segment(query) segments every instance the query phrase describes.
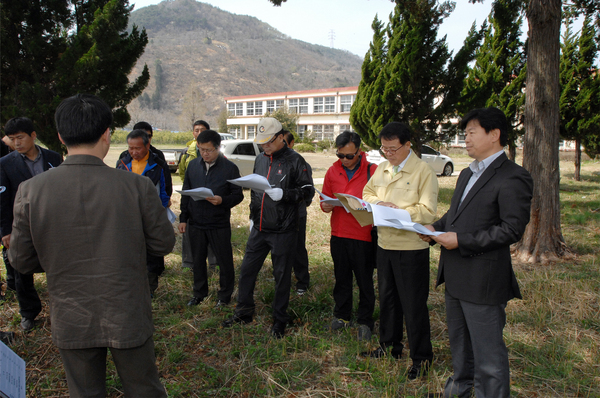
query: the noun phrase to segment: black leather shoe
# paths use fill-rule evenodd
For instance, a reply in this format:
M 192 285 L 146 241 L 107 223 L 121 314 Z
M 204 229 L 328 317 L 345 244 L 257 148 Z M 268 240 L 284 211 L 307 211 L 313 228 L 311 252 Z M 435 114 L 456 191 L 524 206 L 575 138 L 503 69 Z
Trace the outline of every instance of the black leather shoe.
M 430 369 L 430 365 L 431 365 L 430 361 L 414 361 L 412 366 L 409 368 L 407 378 L 410 380 L 414 380 L 420 377 L 423 377 L 427 375 Z
M 275 321 L 272 327 L 271 332 L 274 338 L 279 339 L 283 338 L 285 333 L 286 324 L 285 322 Z
M 235 324 L 239 324 L 241 325 L 245 324 L 250 323 L 253 321 L 252 317 L 242 317 L 235 315 L 233 315 L 233 316 L 227 319 L 222 322 L 222 327 L 224 328 L 228 328 L 234 326 Z
M 388 355 L 386 351 L 383 347 L 379 346 L 377 349 L 369 351 L 362 352 L 359 354 L 363 357 L 365 357 L 377 359 L 382 358 Z M 391 355 L 394 359 L 400 359 L 401 357 L 401 353 L 397 353 L 392 350 Z
M 193 297 L 188 301 L 187 305 L 190 306 L 195 306 L 200 304 L 204 299 L 205 298 L 197 297 Z
M 20 325 L 21 329 L 26 332 L 31 331 L 35 326 L 35 321 L 34 319 L 26 318 L 22 318 Z
M 0 342 L 1 340 L 4 344 L 9 345 L 14 341 L 14 332 L 6 332 L 0 331 Z

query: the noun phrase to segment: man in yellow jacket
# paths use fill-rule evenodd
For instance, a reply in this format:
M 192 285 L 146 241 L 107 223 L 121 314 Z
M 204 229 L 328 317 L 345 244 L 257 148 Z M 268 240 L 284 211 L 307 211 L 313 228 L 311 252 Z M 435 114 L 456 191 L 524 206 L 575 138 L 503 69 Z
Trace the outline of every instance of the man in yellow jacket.
M 391 346 L 391 355 L 395 358 L 401 358 L 403 346 L 403 316 L 405 320 L 411 358 L 413 363 L 408 372 L 408 379 L 413 380 L 426 374 L 429 370 L 433 356 L 430 335 L 430 326 L 427 302 L 429 291 L 429 245 L 420 239 L 416 233 L 388 227 L 378 227 L 377 265 L 380 309 L 380 346 L 375 350 L 363 352 L 363 356 L 379 358 L 389 354 L 388 350 Z M 377 169 L 363 190 L 363 199 L 374 204 L 407 210 L 413 222 L 428 224 L 436 219 L 438 188 L 437 178 L 432 168 L 418 157 L 410 148 L 411 131 L 404 123 L 392 122 L 384 127 L 379 136 L 382 144 L 381 149 L 387 159 Z

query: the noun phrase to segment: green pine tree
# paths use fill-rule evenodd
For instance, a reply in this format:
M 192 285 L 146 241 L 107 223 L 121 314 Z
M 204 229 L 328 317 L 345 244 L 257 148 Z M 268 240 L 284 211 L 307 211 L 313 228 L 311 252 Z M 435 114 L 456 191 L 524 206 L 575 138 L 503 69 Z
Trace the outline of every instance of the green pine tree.
M 447 132 L 437 129 L 455 113 L 454 106 L 464 78 L 467 65 L 474 55 L 474 50 L 479 41 L 478 33 L 473 28 L 462 49 L 454 59 L 448 49 L 445 38 L 437 39 L 438 27 L 454 8 L 454 3 L 446 1 L 439 4 L 434 0 L 411 0 L 409 1 L 396 1 L 396 6 L 385 31 L 387 40 L 383 34 L 382 25 L 377 19 L 373 22 L 374 37 L 363 64 L 362 77 L 357 96 L 357 100 L 351 110 L 351 123 L 367 145 L 374 147 L 380 145 L 376 137 L 386 124 L 393 121 L 400 121 L 410 125 L 414 133 L 412 142 L 414 151 L 420 154 L 421 144 L 435 140 L 443 140 L 447 138 Z
M 62 100 L 77 93 L 90 93 L 100 96 L 113 110 L 116 127 L 125 126 L 130 120 L 126 107 L 148 85 L 149 75 L 147 67 L 131 84 L 128 78 L 136 62 L 142 54 L 148 39 L 144 30 L 140 31 L 134 26 L 129 34 L 126 26 L 132 9 L 127 0 L 57 0 L 52 2 L 20 1 L 3 2 L 0 9 L 2 27 L 0 35 L 2 49 L 1 118 L 2 123 L 15 116 L 27 116 L 33 120 L 39 140 L 53 150 L 61 150 L 54 123 L 54 111 Z
M 583 141 L 589 143 L 592 150 L 600 139 L 600 132 L 598 128 L 600 124 L 600 80 L 597 75 L 594 63 L 598 55 L 597 33 L 589 15 L 586 15 L 580 35 L 572 33 L 572 22 L 570 18 L 565 21 L 566 28 L 561 46 L 560 79 L 561 86 L 560 107 L 560 130 L 562 138 L 576 141 L 575 170 L 574 176 L 575 180 L 580 181 L 581 153 L 581 146 Z
M 497 0 L 494 4 L 488 20 L 490 25 L 484 24 L 485 34 L 483 43 L 477 51 L 475 64 L 469 70 L 462 93 L 462 97 L 457 106 L 457 110 L 463 114 L 475 108 L 489 107 L 493 106 L 502 110 L 509 121 L 509 154 L 511 159 L 515 160 L 516 150 L 516 141 L 523 132 L 523 111 L 525 99 L 524 89 L 526 76 L 526 71 L 524 43 L 520 40 L 522 20 L 521 8 L 523 4 L 521 0 Z

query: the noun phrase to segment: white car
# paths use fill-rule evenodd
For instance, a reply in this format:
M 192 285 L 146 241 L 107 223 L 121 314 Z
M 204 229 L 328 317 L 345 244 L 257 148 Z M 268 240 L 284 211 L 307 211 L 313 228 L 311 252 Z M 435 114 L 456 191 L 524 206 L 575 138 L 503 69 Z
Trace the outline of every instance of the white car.
M 422 160 L 431 165 L 436 173 L 443 176 L 451 176 L 454 170 L 454 165 L 452 159 L 449 157 L 441 154 L 428 145 L 422 145 Z M 372 150 L 367 153 L 367 161 L 371 163 L 379 164 L 386 160 L 378 150 Z
M 220 136 L 222 141 L 229 140 L 233 140 L 236 138 L 232 135 L 227 133 L 219 133 Z
M 225 140 L 221 141 L 221 151 L 224 156 L 238 166 L 241 176 L 252 174 L 254 165 L 255 158 L 264 151 L 262 147 L 254 142 L 252 138 L 245 140 Z

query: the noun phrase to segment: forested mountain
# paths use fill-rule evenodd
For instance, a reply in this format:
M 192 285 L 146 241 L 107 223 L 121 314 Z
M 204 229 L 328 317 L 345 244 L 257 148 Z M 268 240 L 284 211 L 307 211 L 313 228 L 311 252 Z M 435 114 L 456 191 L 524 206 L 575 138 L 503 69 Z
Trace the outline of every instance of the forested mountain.
M 151 80 L 143 94 L 128 107 L 133 122 L 144 119 L 157 127 L 175 130 L 189 129 L 190 120 L 205 117 L 216 126 L 216 118 L 224 107 L 223 98 L 229 96 L 359 85 L 360 78 L 361 58 L 349 52 L 311 44 L 290 38 L 267 24 L 253 17 L 232 14 L 213 6 L 192 0 L 167 0 L 157 5 L 145 7 L 131 13 L 130 23 L 146 29 L 149 39 L 145 52 L 136 65 L 133 75 L 137 77 L 145 63 L 150 67 Z M 311 28 L 306 23 L 304 28 Z

